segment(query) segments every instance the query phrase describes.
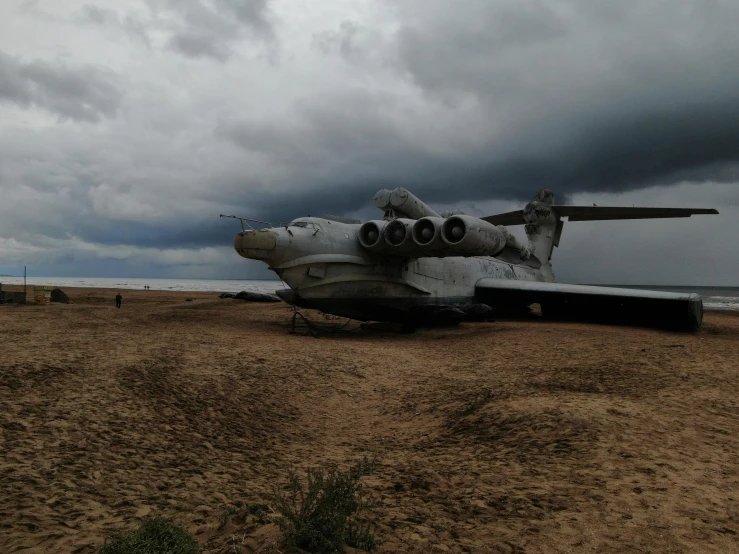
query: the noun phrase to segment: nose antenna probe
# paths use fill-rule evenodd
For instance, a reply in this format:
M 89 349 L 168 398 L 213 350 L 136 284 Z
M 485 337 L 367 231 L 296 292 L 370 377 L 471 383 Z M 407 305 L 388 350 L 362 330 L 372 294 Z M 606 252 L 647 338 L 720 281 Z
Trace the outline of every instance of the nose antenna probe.
M 241 217 L 233 215 L 228 215 L 220 214 L 220 218 L 228 218 L 237 219 L 241 221 L 242 231 L 246 231 L 245 224 L 251 230 L 256 230 L 248 222 L 258 223 L 261 224 L 266 225 L 270 228 L 274 228 L 272 223 L 254 219 L 246 218 Z

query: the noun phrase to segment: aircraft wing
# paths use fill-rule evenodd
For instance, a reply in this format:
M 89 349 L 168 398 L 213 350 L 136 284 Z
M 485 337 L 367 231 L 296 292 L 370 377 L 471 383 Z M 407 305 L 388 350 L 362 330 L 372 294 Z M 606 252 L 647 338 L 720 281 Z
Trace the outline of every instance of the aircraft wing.
M 548 318 L 643 325 L 694 330 L 701 326 L 703 313 L 702 298 L 696 294 L 556 283 L 536 282 L 488 278 L 483 278 L 476 283 L 476 297 L 480 302 L 499 308 L 527 305 L 539 303 L 542 309 L 542 315 Z
M 665 218 L 691 217 L 691 215 L 706 214 L 718 214 L 718 210 L 712 209 L 688 208 L 660 208 L 638 207 L 577 206 L 553 205 L 554 212 L 561 217 L 568 217 L 569 221 L 585 221 L 608 220 Z M 525 223 L 523 216 L 523 210 L 516 211 L 480 218 L 495 225 L 511 226 Z

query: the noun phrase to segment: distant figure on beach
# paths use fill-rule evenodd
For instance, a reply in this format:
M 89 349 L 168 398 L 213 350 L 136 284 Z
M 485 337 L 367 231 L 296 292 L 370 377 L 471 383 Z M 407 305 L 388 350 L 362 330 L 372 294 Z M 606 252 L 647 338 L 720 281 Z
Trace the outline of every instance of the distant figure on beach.
M 117 308 L 120 308 L 122 303 L 122 297 L 120 293 L 118 293 L 115 298 Z

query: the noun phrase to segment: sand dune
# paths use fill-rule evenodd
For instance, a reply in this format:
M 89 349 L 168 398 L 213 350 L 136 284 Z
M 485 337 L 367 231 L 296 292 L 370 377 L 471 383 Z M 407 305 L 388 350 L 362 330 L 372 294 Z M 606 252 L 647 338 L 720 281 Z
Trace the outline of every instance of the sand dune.
M 689 335 L 648 329 L 532 321 L 500 321 L 398 335 L 352 331 L 316 339 L 287 333 L 290 307 L 219 300 L 211 293 L 124 292 L 123 309 L 114 308 L 114 290 L 68 289 L 74 304 L 0 308 L 0 552 L 94 552 L 108 531 L 133 524 L 146 515 L 168 515 L 193 532 L 211 553 L 270 551 L 279 532 L 270 511 L 264 524 L 221 517 L 235 503 L 269 504 L 272 488 L 285 482 L 289 470 L 334 464 L 345 466 L 366 454 L 378 456 L 379 466 L 365 482 L 376 506 L 372 510 L 383 552 L 739 552 L 739 317 L 733 313 L 707 313 L 702 331 Z

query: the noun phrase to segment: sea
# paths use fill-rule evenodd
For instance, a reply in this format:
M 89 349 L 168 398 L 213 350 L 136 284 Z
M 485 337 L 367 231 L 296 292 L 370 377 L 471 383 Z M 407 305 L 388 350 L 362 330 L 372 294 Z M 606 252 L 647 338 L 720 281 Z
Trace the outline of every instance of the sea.
M 280 280 L 231 280 L 209 279 L 157 279 L 135 278 L 94 278 L 72 277 L 28 277 L 27 281 L 28 285 L 41 285 L 57 287 L 103 288 L 127 290 L 143 290 L 146 285 L 152 290 L 171 291 L 232 292 L 249 291 L 253 292 L 270 293 L 286 287 Z M 647 285 L 643 286 L 610 284 L 605 286 L 626 288 L 696 293 L 703 298 L 705 308 L 713 310 L 739 310 L 739 287 L 679 286 Z M 23 277 L 0 277 L 0 282 L 9 285 L 23 285 Z

